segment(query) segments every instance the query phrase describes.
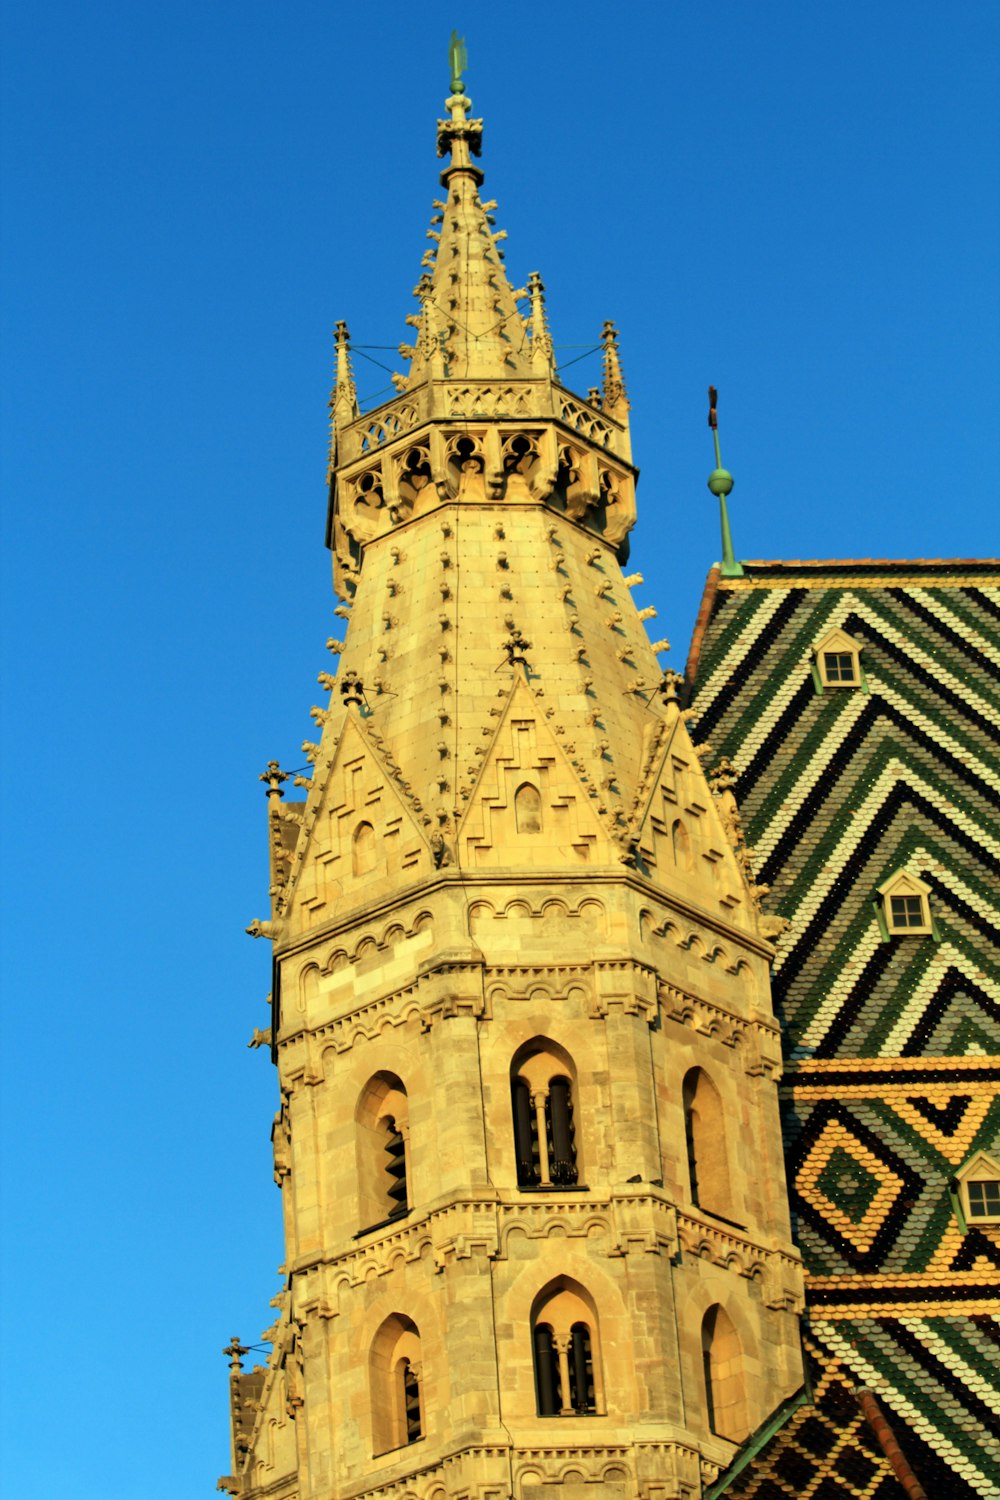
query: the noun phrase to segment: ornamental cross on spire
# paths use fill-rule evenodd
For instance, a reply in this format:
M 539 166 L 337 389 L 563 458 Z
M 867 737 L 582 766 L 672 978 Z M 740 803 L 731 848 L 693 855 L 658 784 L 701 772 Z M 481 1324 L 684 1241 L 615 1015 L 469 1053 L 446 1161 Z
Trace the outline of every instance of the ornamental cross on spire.
M 467 120 L 466 115 L 472 103 L 464 91 L 464 82 L 461 75 L 467 65 L 467 53 L 464 41 L 453 31 L 449 51 L 451 94 L 446 103 L 451 119 L 438 122 L 437 155 L 442 156 L 450 152 L 451 164 L 441 174 L 442 185 L 448 186 L 454 172 L 462 172 L 472 177 L 478 186 L 483 182 L 483 171 L 471 165 L 471 157 L 481 155 L 482 131 L 482 120 Z
M 468 65 L 468 58 L 465 39 L 458 36 L 457 32 L 453 30 L 449 47 L 449 61 L 451 80 L 451 92 L 456 95 L 464 93 L 464 84 L 462 75 Z

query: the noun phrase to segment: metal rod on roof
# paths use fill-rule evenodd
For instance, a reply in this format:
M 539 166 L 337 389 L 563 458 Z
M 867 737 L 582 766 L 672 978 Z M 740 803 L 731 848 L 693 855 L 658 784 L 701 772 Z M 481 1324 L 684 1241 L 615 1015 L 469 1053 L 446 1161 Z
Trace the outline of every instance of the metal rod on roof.
M 905 1457 L 890 1425 L 884 1416 L 872 1391 L 866 1387 L 855 1390 L 855 1397 L 877 1440 L 909 1500 L 928 1500 L 927 1494 Z

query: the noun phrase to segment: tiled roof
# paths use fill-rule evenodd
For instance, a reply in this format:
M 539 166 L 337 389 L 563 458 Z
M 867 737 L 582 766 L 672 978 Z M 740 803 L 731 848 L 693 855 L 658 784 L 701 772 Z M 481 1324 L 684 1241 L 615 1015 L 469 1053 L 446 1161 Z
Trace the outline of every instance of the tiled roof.
M 795 1230 L 807 1270 L 807 1298 L 814 1345 L 859 1384 L 871 1385 L 933 1497 L 1000 1494 L 1000 1444 L 984 1436 L 1000 1406 L 996 1375 L 1000 1232 L 960 1224 L 952 1191 L 956 1170 L 978 1149 L 996 1150 L 1000 1130 L 1000 564 L 960 560 L 749 563 L 738 580 L 711 574 L 688 665 L 695 738 L 713 746 L 707 763 L 729 756 L 758 879 L 770 887 L 767 908 L 791 921 L 773 965 L 773 993 L 784 1039 L 783 1121 Z M 928 889 L 934 934 L 890 938 L 881 919 L 876 889 L 900 868 L 918 877 Z M 862 686 L 822 688 L 813 649 L 835 627 L 859 646 Z M 775 1467 L 754 1487 L 725 1490 L 769 1500 L 791 1493 Z M 883 1494 L 880 1480 L 852 1488 L 825 1471 L 815 1495 Z
M 975 1319 L 938 1319 L 929 1321 L 884 1319 L 838 1328 L 833 1338 L 823 1329 L 808 1331 L 804 1343 L 810 1382 L 808 1398 L 790 1413 L 778 1430 L 751 1444 L 709 1490 L 709 1500 L 740 1496 L 740 1500 L 797 1500 L 804 1495 L 822 1500 L 905 1500 L 906 1492 L 862 1412 L 855 1393 L 872 1378 L 878 1381 L 875 1394 L 910 1469 L 931 1500 L 968 1500 L 968 1496 L 997 1494 L 997 1424 L 984 1381 L 996 1358 L 996 1328 L 983 1330 Z M 890 1409 L 878 1368 L 890 1362 L 895 1372 L 896 1410 Z M 964 1387 L 953 1373 L 957 1364 L 968 1373 Z M 923 1414 L 932 1406 L 937 1414 L 932 1423 Z

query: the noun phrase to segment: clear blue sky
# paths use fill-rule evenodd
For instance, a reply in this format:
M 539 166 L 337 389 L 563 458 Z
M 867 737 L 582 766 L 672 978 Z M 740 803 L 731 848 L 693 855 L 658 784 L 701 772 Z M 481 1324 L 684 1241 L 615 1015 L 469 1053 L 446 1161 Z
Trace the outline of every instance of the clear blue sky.
M 241 930 L 267 909 L 264 797 L 256 776 L 271 755 L 298 766 L 333 621 L 323 483 L 333 320 L 346 316 L 358 343 L 394 346 L 404 337 L 437 178 L 433 128 L 447 90 L 446 48 L 452 25 L 469 39 L 468 87 L 486 123 L 484 162 L 516 283 L 541 270 L 557 344 L 587 346 L 608 316 L 619 323 L 641 478 L 633 560 L 682 667 L 705 572 L 719 552 L 704 391 L 715 382 L 739 556 L 970 556 L 998 550 L 998 62 L 1000 7 L 910 0 L 731 0 L 702 4 L 392 5 L 37 0 L 5 7 L 4 129 L 4 1142 L 3 1481 L 17 1499 L 162 1500 L 211 1495 L 228 1462 L 225 1342 L 234 1331 L 251 1343 L 270 1322 L 282 1247 L 267 1137 L 276 1090 L 269 1060 L 244 1044 L 267 1018 L 268 952 Z M 377 392 L 389 377 L 358 358 L 361 395 Z M 565 376 L 582 390 L 597 377 L 585 359 Z

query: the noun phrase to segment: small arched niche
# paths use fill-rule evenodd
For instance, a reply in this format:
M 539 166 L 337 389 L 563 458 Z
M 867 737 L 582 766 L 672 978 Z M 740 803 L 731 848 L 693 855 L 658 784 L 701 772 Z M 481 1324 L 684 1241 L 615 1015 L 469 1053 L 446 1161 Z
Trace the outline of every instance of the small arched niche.
M 515 820 L 518 834 L 536 834 L 542 832 L 542 815 L 541 796 L 539 790 L 533 783 L 525 781 L 517 789 L 514 796 Z
M 372 1342 L 369 1360 L 373 1452 L 376 1456 L 400 1448 L 417 1441 L 425 1435 L 426 1427 L 421 1339 L 417 1325 L 406 1315 L 394 1313 L 382 1323 Z
M 512 1061 L 510 1070 L 514 1137 L 518 1185 L 524 1188 L 556 1188 L 576 1185 L 581 1177 L 575 1116 L 576 1090 L 576 1068 L 568 1052 L 550 1039 L 536 1038 L 520 1048 Z
M 718 1303 L 708 1309 L 703 1317 L 701 1338 L 708 1426 L 712 1432 L 732 1442 L 742 1442 L 749 1434 L 748 1409 L 742 1346 L 734 1324 L 724 1309 Z
M 408 1099 L 405 1087 L 397 1075 L 389 1072 L 379 1072 L 371 1078 L 362 1091 L 355 1111 L 359 1205 L 359 1227 L 365 1229 L 405 1214 L 411 1203 L 411 1189 Z
M 355 876 L 365 875 L 374 868 L 376 861 L 376 844 L 374 827 L 370 822 L 362 821 L 356 826 L 352 838 L 352 869 Z
M 690 836 L 682 820 L 678 818 L 674 820 L 671 829 L 671 843 L 674 862 L 676 867 L 682 870 L 689 871 L 693 869 L 693 859 Z

